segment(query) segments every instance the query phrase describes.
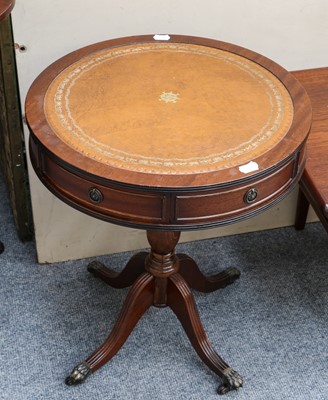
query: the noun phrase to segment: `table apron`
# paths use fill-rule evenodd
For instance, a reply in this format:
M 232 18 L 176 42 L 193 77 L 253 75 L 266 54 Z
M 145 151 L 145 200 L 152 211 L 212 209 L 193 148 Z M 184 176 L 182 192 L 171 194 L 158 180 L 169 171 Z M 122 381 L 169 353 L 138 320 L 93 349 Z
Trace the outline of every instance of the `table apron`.
M 144 229 L 186 230 L 203 229 L 239 221 L 257 214 L 271 206 L 286 196 L 298 181 L 303 170 L 305 161 L 305 149 L 297 153 L 279 168 L 252 180 L 248 179 L 232 187 L 218 187 L 206 189 L 200 192 L 199 188 L 181 191 L 165 190 L 160 191 L 147 187 L 141 186 L 135 189 L 118 187 L 109 180 L 106 184 L 101 184 L 87 175 L 79 176 L 75 170 L 63 165 L 50 153 L 44 151 L 37 141 L 30 138 L 30 155 L 33 167 L 41 180 L 49 190 L 66 203 L 83 212 L 99 219 L 125 226 L 129 226 Z M 90 193 L 98 194 L 99 198 L 93 198 Z M 247 199 L 248 193 L 254 194 L 253 198 Z

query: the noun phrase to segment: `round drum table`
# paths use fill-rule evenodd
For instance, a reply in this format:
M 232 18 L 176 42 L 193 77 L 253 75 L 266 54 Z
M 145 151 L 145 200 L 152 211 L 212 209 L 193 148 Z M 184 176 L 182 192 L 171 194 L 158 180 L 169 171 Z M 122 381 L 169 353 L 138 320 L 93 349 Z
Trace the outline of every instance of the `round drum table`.
M 300 177 L 305 163 L 305 144 L 311 121 L 311 107 L 306 93 L 292 75 L 271 60 L 253 52 L 228 43 L 188 36 L 155 35 L 122 38 L 94 44 L 71 53 L 52 64 L 32 84 L 26 100 L 26 116 L 30 131 L 30 156 L 34 169 L 44 185 L 67 204 L 91 216 L 113 223 L 146 230 L 151 250 L 134 255 L 121 273 L 115 273 L 97 261 L 88 265 L 88 270 L 111 286 L 120 288 L 132 285 L 116 323 L 105 342 L 83 362 L 76 366 L 66 380 L 66 384 L 78 384 L 108 361 L 118 352 L 140 318 L 151 305 L 160 307 L 169 306 L 179 319 L 198 355 L 223 380 L 218 390 L 221 394 L 242 386 L 243 379 L 216 352 L 204 332 L 191 291 L 212 292 L 233 282 L 241 275 L 237 269 L 231 268 L 210 277 L 203 276 L 194 260 L 187 255 L 174 253 L 181 231 L 207 228 L 235 222 L 259 213 L 282 199 L 293 187 Z

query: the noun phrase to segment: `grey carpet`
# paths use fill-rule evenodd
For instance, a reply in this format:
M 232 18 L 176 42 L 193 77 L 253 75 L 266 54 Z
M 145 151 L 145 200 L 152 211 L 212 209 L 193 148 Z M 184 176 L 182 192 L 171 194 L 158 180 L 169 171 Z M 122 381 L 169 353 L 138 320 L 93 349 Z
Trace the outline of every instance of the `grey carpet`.
M 1 257 L 0 299 L 1 309 L 1 331 L 0 398 L 4 400 L 85 400 L 111 399 L 120 400 L 204 399 L 273 400 L 291 399 L 304 400 L 328 400 L 328 236 L 319 223 L 308 224 L 304 231 L 296 232 L 293 227 L 221 238 L 179 245 L 179 250 L 193 256 L 207 273 L 214 273 L 225 267 L 238 266 L 242 273 L 240 280 L 223 290 L 208 294 L 195 293 L 196 302 L 207 334 L 221 356 L 245 378 L 244 388 L 221 397 L 215 393 L 220 380 L 199 360 L 172 312 L 168 309 L 151 308 L 141 320 L 120 352 L 106 365 L 77 387 L 67 387 L 64 383 L 65 377 L 75 365 L 84 359 L 104 340 L 114 322 L 127 291 L 112 289 L 88 274 L 85 268 L 88 259 L 50 265 L 38 265 L 35 261 L 34 242 L 22 243 L 17 239 L 3 185 L 1 182 L 0 239 L 4 242 L 5 250 Z M 109 265 L 119 268 L 129 259 L 130 253 L 124 253 L 98 258 Z

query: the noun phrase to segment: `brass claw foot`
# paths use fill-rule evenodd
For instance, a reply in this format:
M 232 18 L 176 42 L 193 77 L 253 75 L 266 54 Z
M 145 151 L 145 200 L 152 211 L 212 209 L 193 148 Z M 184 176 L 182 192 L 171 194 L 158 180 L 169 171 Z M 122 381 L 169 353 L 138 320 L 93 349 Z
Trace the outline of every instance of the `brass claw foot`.
M 70 386 L 72 385 L 76 385 L 84 382 L 86 378 L 90 375 L 91 371 L 90 367 L 84 362 L 82 362 L 74 368 L 70 375 L 65 379 L 65 383 Z
M 243 386 L 243 378 L 235 371 L 231 368 L 229 368 L 224 371 L 223 376 L 224 374 L 222 386 L 221 384 L 218 389 L 218 394 L 222 395 L 227 393 L 232 390 L 236 390 Z
M 234 267 L 230 267 L 225 270 L 225 272 L 227 276 L 227 285 L 231 284 L 240 277 L 241 273 L 238 269 Z

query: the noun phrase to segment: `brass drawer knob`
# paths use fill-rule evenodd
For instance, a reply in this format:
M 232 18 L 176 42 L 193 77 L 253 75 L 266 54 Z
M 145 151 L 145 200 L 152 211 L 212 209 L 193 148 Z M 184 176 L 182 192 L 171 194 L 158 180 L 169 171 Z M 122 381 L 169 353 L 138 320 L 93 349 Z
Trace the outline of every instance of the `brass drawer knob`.
M 100 203 L 103 199 L 103 195 L 101 191 L 97 188 L 90 188 L 88 191 L 88 196 L 91 201 L 96 204 Z
M 249 204 L 254 202 L 258 196 L 258 190 L 255 188 L 250 188 L 245 194 L 243 199 L 244 201 L 244 203 Z

